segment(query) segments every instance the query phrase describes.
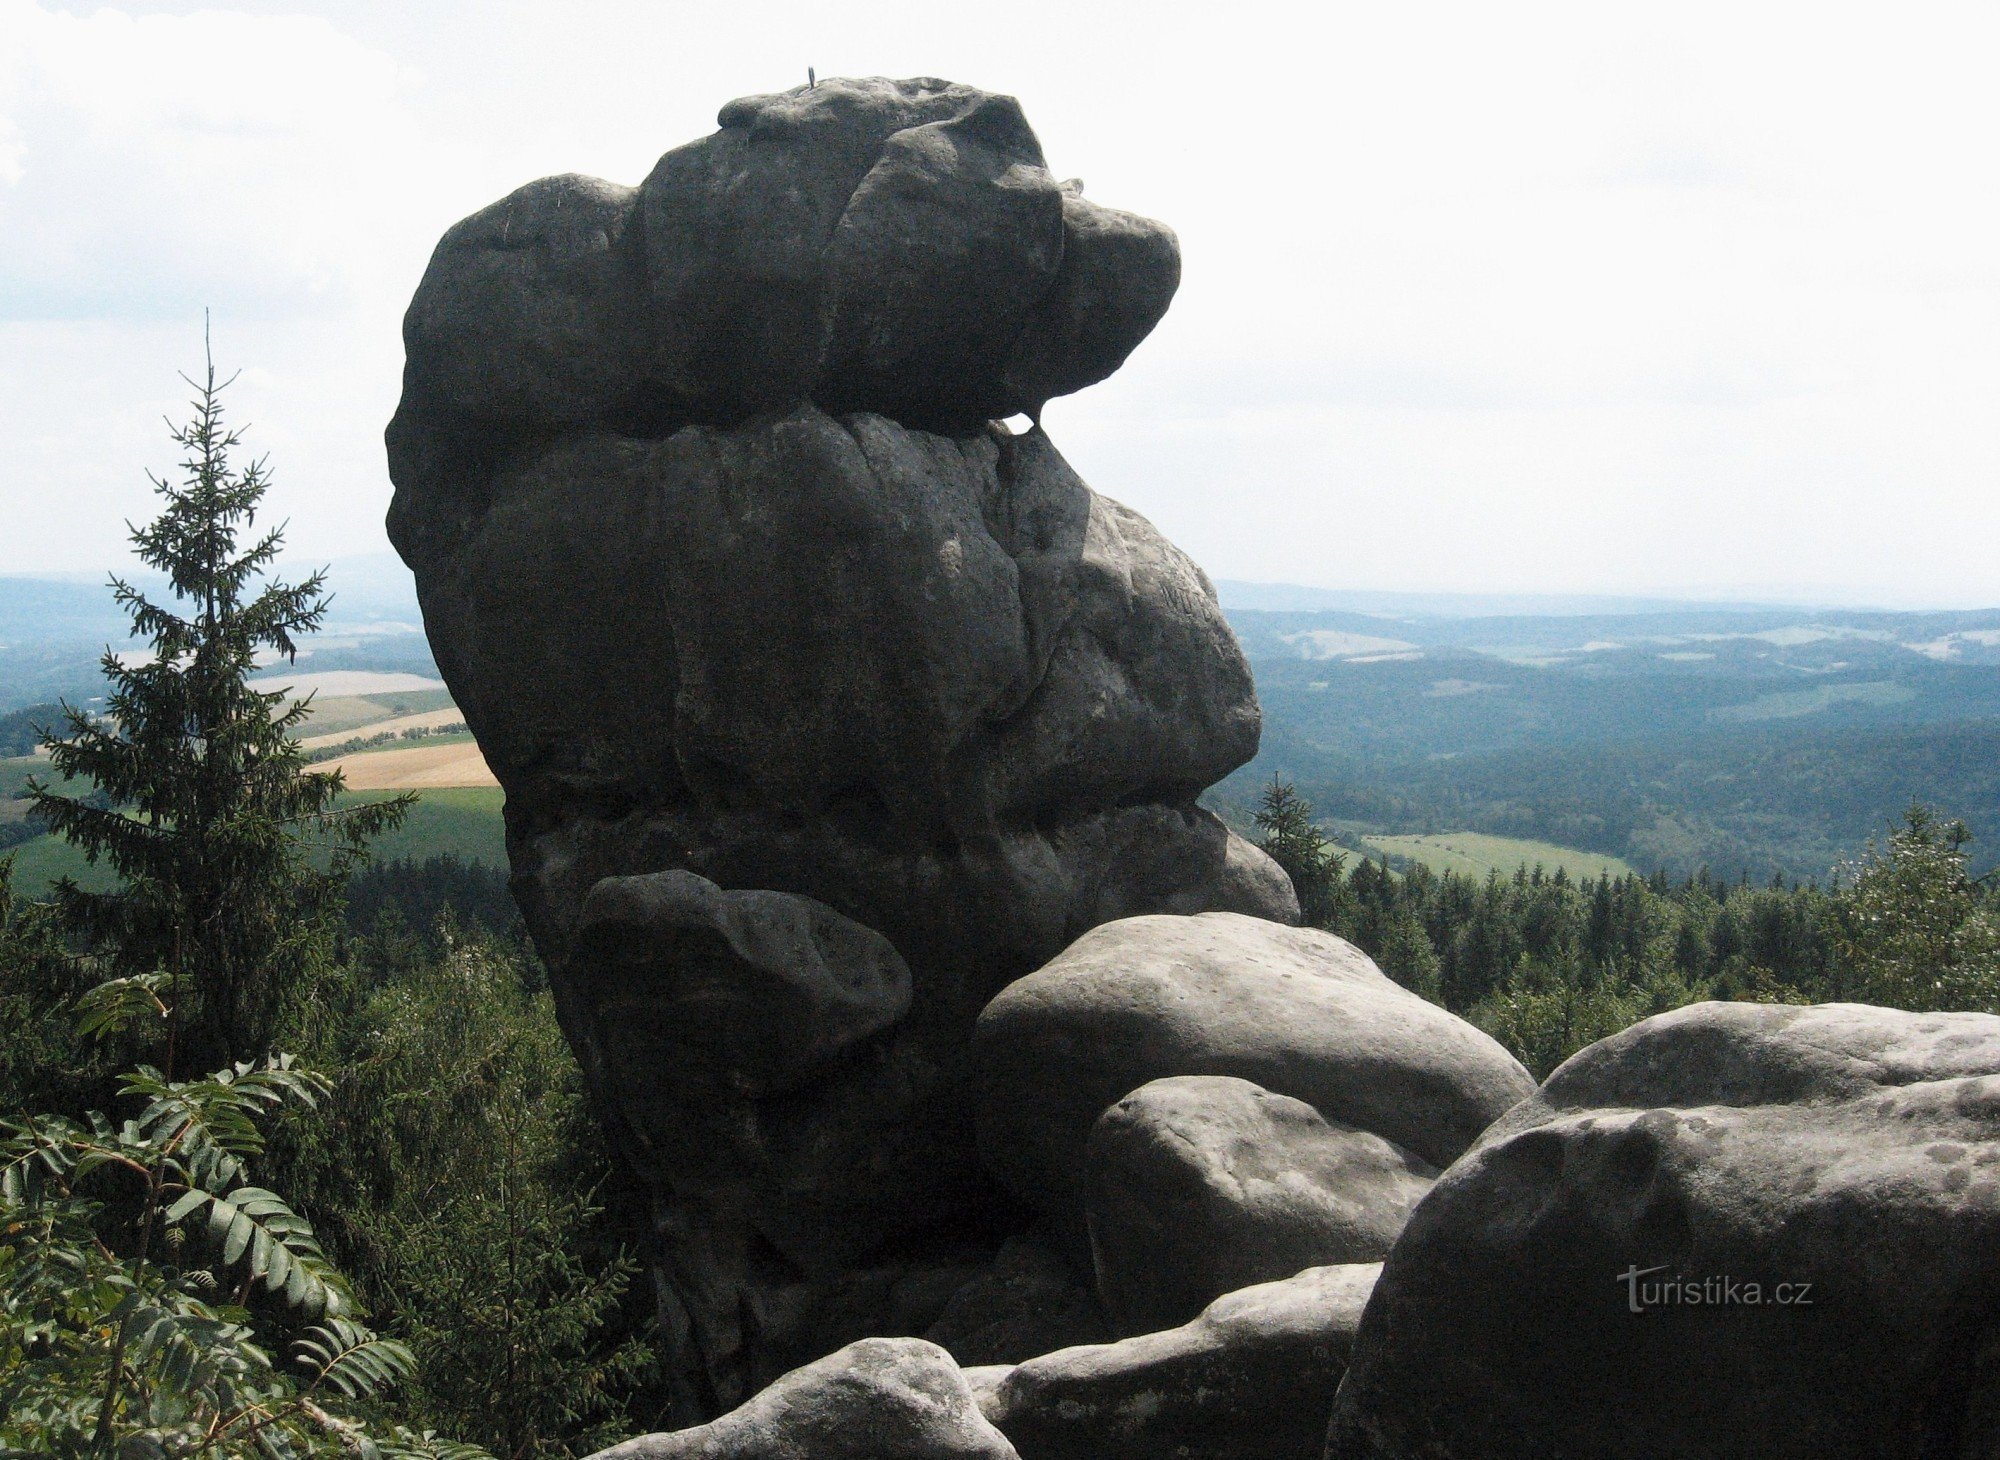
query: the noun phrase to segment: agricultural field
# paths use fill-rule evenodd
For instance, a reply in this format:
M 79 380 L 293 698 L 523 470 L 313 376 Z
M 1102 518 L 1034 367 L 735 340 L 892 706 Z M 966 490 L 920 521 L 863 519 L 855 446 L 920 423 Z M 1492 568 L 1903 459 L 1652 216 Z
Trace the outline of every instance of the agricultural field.
M 1493 871 L 1510 877 L 1517 868 L 1539 866 L 1551 874 L 1560 868 L 1571 880 L 1630 874 L 1634 869 L 1619 857 L 1558 846 L 1553 843 L 1472 832 L 1400 835 L 1371 834 L 1363 838 L 1369 848 L 1389 856 L 1418 862 L 1439 873 L 1449 871 L 1482 879 Z
M 450 852 L 462 861 L 503 868 L 507 866 L 502 808 L 505 794 L 496 786 L 454 787 L 423 790 L 399 828 L 374 842 L 375 855 L 382 860 L 407 859 L 418 861 Z M 386 799 L 392 792 L 350 792 L 343 800 L 348 803 Z
M 301 729 L 312 739 L 381 728 L 391 719 L 419 716 L 442 711 L 452 711 L 450 718 L 458 718 L 448 690 L 441 688 L 387 689 L 367 694 L 335 694 L 306 685 L 294 685 L 296 698 L 310 697 L 310 716 Z M 385 678 L 417 678 L 413 676 L 381 676 Z M 264 687 L 280 688 L 281 681 Z
M 359 727 L 342 729 L 329 727 L 324 733 L 312 733 L 300 737 L 301 748 L 309 752 L 337 746 L 357 737 L 384 734 L 399 735 L 406 730 L 421 729 L 434 731 L 462 722 L 463 715 L 455 706 L 448 704 L 442 708 L 415 713 L 399 714 L 389 719 L 362 721 Z M 322 723 L 316 714 L 311 724 L 317 726 Z
M 444 788 L 497 788 L 498 783 L 470 734 L 428 737 L 416 745 L 392 744 L 360 751 L 318 764 L 314 770 L 340 772 L 351 790 L 426 790 Z
M 325 752 L 351 740 L 386 734 L 395 738 L 314 764 L 314 771 L 340 770 L 347 780 L 343 804 L 384 799 L 405 790 L 420 793 L 401 827 L 375 844 L 381 858 L 420 858 L 450 852 L 464 861 L 506 866 L 501 790 L 468 732 L 438 733 L 463 722 L 447 691 L 409 676 L 340 675 L 296 676 L 302 693 L 316 690 L 306 679 L 334 681 L 318 689 L 366 689 L 366 694 L 315 695 L 301 746 Z M 63 875 L 99 891 L 115 881 L 108 868 L 90 866 L 78 851 L 57 839 L 44 835 L 0 845 L 0 856 L 14 858 L 13 886 L 25 896 L 39 897 Z M 19 839 L 28 804 L 20 795 L 30 774 L 49 779 L 48 760 L 37 755 L 0 759 L 0 835 L 10 828 Z M 420 732 L 421 739 L 403 739 L 406 732 Z

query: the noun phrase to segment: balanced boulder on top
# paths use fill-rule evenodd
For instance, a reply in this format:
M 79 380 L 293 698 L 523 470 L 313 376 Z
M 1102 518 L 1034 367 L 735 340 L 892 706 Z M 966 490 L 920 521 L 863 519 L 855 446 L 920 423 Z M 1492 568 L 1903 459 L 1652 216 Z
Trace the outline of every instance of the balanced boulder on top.
M 520 436 L 590 424 L 657 435 L 686 424 L 724 425 L 812 401 L 835 413 L 870 411 L 919 427 L 961 435 L 1109 376 L 1163 316 L 1179 281 L 1179 255 L 1170 229 L 1099 205 L 1050 175 L 1036 137 L 1013 99 L 942 81 L 866 78 L 741 99 L 721 109 L 718 132 L 669 152 L 636 190 L 574 175 L 535 181 L 454 227 L 444 237 L 406 318 L 406 407 Z

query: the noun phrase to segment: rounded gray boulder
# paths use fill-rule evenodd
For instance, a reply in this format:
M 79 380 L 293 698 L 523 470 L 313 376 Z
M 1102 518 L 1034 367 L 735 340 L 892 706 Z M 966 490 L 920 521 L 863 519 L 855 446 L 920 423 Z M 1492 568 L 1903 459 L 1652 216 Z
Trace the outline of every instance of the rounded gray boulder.
M 637 1438 L 596 1453 L 592 1460 L 1017 1460 L 1014 1448 L 982 1415 L 963 1375 L 945 1352 L 921 1339 L 863 1339 L 780 1378 L 735 1410 L 701 1426 Z
M 910 1009 L 911 977 L 905 962 L 886 938 L 812 899 L 766 890 L 726 891 L 687 870 L 601 879 L 586 898 L 577 935 L 579 957 L 600 979 L 592 1005 L 619 1049 L 638 1049 L 642 1065 L 624 1072 L 626 1084 L 662 1078 L 656 1062 L 671 1061 L 674 1080 L 702 1079 L 752 1095 L 794 1089 L 859 1042 L 896 1024 Z
M 1097 1119 L 1123 1096 L 1158 1078 L 1183 1075 L 1230 1075 L 1308 1104 L 1328 1120 L 1379 1136 L 1434 1166 L 1445 1166 L 1535 1086 L 1525 1070 L 1489 1036 L 1390 981 L 1357 948 L 1330 934 L 1225 912 L 1135 917 L 1093 928 L 1045 967 L 1007 987 L 981 1014 L 972 1044 L 981 1155 L 1009 1190 L 1079 1244 L 1083 1237 L 1085 1147 Z
M 1380 1265 L 1323 1266 L 1223 1296 L 1184 1326 L 1104 1345 L 1072 1348 L 1040 1357 L 1000 1374 L 981 1376 L 979 1395 L 984 1410 L 1027 1460 L 1318 1460 L 1328 1414 Z
M 1984 1014 L 1913 1014 L 1850 1004 L 1806 1008 L 1708 1003 L 1654 1017 L 1576 1054 L 1443 1175 L 1392 1251 L 1361 1329 L 1329 1433 L 1328 1460 L 1499 1460 L 1602 1455 L 1634 1460 L 1973 1457 L 2000 1451 L 2000 1020 Z
M 1096 1123 L 1085 1151 L 1085 1207 L 1098 1291 L 1121 1335 L 1144 1333 L 1178 1326 L 1226 1293 L 1291 1276 L 1309 1267 L 1375 1262 L 1384 1258 L 1437 1174 L 1436 1168 L 1378 1135 L 1328 1120 L 1310 1105 L 1231 1076 L 1184 1076 L 1152 1081 L 1110 1107 Z

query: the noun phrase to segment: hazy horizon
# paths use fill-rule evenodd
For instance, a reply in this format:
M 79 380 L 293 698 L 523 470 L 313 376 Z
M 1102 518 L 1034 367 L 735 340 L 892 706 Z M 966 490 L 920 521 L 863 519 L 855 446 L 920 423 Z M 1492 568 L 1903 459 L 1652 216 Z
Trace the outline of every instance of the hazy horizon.
M 1470 605 L 1507 601 L 1539 606 L 1518 611 L 1548 615 L 1646 611 L 1653 608 L 1917 613 L 2000 610 L 2000 595 L 1993 602 L 1884 601 L 1805 593 L 1787 594 L 1747 587 L 1735 593 L 1667 590 L 1649 593 L 1591 593 L 1521 590 L 1469 591 L 1452 586 L 1417 583 L 1375 585 L 1225 578 L 1209 575 L 1225 607 L 1253 611 L 1264 606 L 1253 599 L 1299 596 L 1301 604 L 1281 611 L 1310 611 L 1305 601 L 1314 596 L 1339 599 L 1463 601 Z M 278 576 L 291 581 L 323 567 L 329 571 L 329 589 L 338 603 L 343 592 L 373 601 L 385 588 L 384 574 L 395 580 L 395 590 L 415 606 L 414 579 L 391 548 L 319 559 L 287 550 L 277 565 Z M 0 570 L 0 579 L 91 587 L 103 584 L 113 573 L 128 579 L 155 577 L 129 564 L 101 569 Z M 358 595 L 347 576 L 359 570 L 371 579 Z M 1343 604 L 1347 611 L 1393 613 L 1395 609 L 1356 608 Z
M 371 0 L 130 5 L 0 0 L 0 388 L 14 449 L 0 492 L 0 572 L 96 571 L 124 560 L 124 523 L 154 512 L 144 473 L 172 464 L 160 417 L 181 415 L 209 307 L 219 366 L 244 371 L 229 404 L 276 472 L 270 513 L 289 522 L 295 562 L 381 551 L 389 491 L 380 437 L 400 388 L 399 316 L 444 228 L 533 177 L 573 170 L 636 183 L 660 152 L 706 133 L 729 98 L 837 74 L 940 74 L 1019 96 L 1058 176 L 1081 175 L 1092 198 L 1164 219 L 1181 234 L 1185 281 L 1167 320 L 1112 380 L 1049 406 L 1049 433 L 1090 484 L 1146 514 L 1215 578 L 1369 592 L 1636 596 L 1910 608 L 2000 604 L 2000 182 L 1979 139 L 2000 132 L 2000 96 L 1984 73 L 2000 17 L 1967 3 L 1852 18 L 1801 4 L 1368 8 L 1018 5 L 1007 24 L 873 3 L 731 11 L 608 3 L 568 12 L 519 0 L 407 7 Z

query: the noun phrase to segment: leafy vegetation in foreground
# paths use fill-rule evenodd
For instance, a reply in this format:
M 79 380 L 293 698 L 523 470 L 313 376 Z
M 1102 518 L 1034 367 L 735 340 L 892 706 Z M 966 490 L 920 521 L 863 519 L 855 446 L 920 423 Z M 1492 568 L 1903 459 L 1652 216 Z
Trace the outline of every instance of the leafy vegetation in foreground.
M 251 1183 L 252 1163 L 265 1152 L 265 1122 L 283 1106 L 315 1104 L 330 1089 L 326 1079 L 277 1056 L 178 1081 L 147 1065 L 126 1073 L 119 1091 L 137 1112 L 121 1121 L 92 1110 L 80 1121 L 49 1113 L 0 1122 L 0 1444 L 8 1454 L 135 1456 L 438 1455 L 433 1436 L 378 1425 L 372 1401 L 415 1369 L 410 1347 L 372 1332 L 345 1278 L 329 1263 L 310 1225 L 279 1194 Z M 78 1033 L 115 1036 L 141 1020 L 173 1021 L 174 979 L 158 973 L 101 983 L 76 1003 Z
M 573 1457 L 658 1425 L 667 1400 L 656 1389 L 649 1292 L 631 1280 L 647 1221 L 641 1196 L 618 1182 L 584 1102 L 579 1072 L 556 1023 L 545 980 L 506 901 L 505 876 L 486 867 L 442 860 L 368 866 L 353 879 L 348 932 L 320 967 L 284 1038 L 335 1076 L 312 1087 L 254 1156 L 267 1201 L 283 1202 L 344 1296 L 344 1314 L 390 1346 L 395 1381 L 348 1410 L 327 1401 L 292 1355 L 312 1324 L 282 1308 L 259 1286 L 217 1273 L 200 1211 L 176 1226 L 159 1210 L 147 1269 L 98 1292 L 105 1303 L 143 1278 L 158 1305 L 167 1286 L 220 1315 L 193 1337 L 254 1347 L 270 1363 L 253 1374 L 266 1407 L 302 1402 L 376 1434 L 386 1454 L 477 1453 L 436 1439 L 444 1433 L 507 1457 Z M 146 1028 L 126 1033 L 98 1018 L 93 1039 L 76 1028 L 107 996 L 89 992 L 90 969 L 66 949 L 47 905 L 14 901 L 0 873 L 0 1017 L 14 1036 L 0 1050 L 0 1111 L 52 1111 L 35 1125 L 101 1140 L 121 1123 L 88 1117 L 92 1100 L 127 1101 L 145 1092 L 113 1073 L 110 1057 L 157 1042 Z M 85 1240 L 82 1226 L 50 1227 L 47 1211 L 22 1207 L 0 1216 L 0 1288 L 0 1340 L 39 1365 L 12 1390 L 0 1384 L 0 1444 L 63 1452 L 50 1438 L 94 1418 L 110 1370 L 108 1319 L 77 1316 L 60 1352 L 27 1330 L 50 1319 L 50 1254 Z M 119 1361 L 137 1385 L 112 1432 L 127 1441 L 158 1429 L 163 1454 L 205 1453 L 161 1421 L 182 1370 L 156 1369 L 150 1350 Z M 105 1190 L 74 1195 L 96 1241 L 130 1259 L 137 1173 L 124 1165 L 85 1173 Z M 353 1453 L 363 1430 L 324 1427 L 299 1408 L 299 1453 Z M 232 1442 L 245 1434 L 214 1397 L 181 1396 Z M 32 1246 L 33 1274 L 6 1265 Z M 222 1442 L 208 1454 L 253 1453 Z
M 1319 833 L 1310 803 L 1289 786 L 1275 781 L 1266 789 L 1257 818 L 1262 844 L 1292 875 L 1309 922 L 1353 940 L 1400 982 L 1471 1020 L 1505 1043 L 1540 1078 L 1581 1047 L 1655 1013 L 1707 998 L 1807 1003 L 1852 999 L 1908 1009 L 2000 1009 L 2000 887 L 1974 879 L 1966 864 L 1970 832 L 1918 805 L 1831 886 L 1720 881 L 1704 873 L 1674 881 L 1663 874 L 1573 878 L 1561 867 L 1469 876 L 1410 863 L 1402 873 L 1336 849 Z
M 644 1307 L 631 1292 L 632 1262 L 609 1224 L 607 1174 L 539 967 L 518 941 L 465 934 L 428 899 L 481 881 L 458 863 L 417 874 L 399 898 L 379 897 L 365 928 L 342 928 L 342 893 L 367 844 L 407 809 L 401 798 L 342 798 L 339 776 L 309 772 L 295 736 L 303 709 L 248 682 L 260 646 L 289 657 L 325 611 L 318 578 L 247 592 L 276 556 L 275 533 L 236 548 L 264 489 L 263 465 L 231 470 L 211 370 L 181 431 L 187 479 L 135 541 L 143 560 L 167 574 L 173 603 L 120 586 L 117 597 L 154 651 L 144 666 L 106 657 L 109 716 L 67 711 L 46 766 L 66 784 L 26 782 L 39 817 L 108 876 L 98 888 L 59 880 L 51 904 L 17 903 L 11 863 L 0 862 L 0 1177 L 0 1453 L 120 1456 L 480 1455 L 472 1440 L 512 1459 L 579 1454 L 627 1431 L 651 1368 Z M 278 1049 L 306 1052 L 340 1077 L 314 1075 Z

